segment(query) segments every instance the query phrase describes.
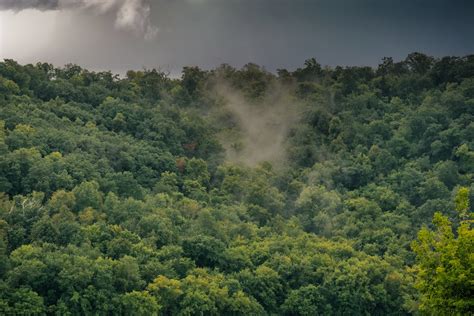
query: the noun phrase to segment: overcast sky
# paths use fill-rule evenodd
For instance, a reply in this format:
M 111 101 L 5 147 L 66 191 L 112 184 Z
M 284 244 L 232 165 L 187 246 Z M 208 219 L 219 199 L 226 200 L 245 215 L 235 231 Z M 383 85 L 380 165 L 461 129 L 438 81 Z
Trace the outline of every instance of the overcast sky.
M 409 52 L 418 51 L 434 56 L 455 55 L 461 56 L 474 53 L 474 1 L 449 0 L 221 0 L 0 0 L 0 58 L 12 58 L 22 63 L 47 62 L 60 66 L 71 62 L 95 70 L 109 70 L 122 73 L 126 70 L 157 67 L 177 74 L 184 65 L 197 65 L 208 69 L 226 63 L 239 67 L 248 62 L 260 64 L 272 71 L 278 68 L 294 68 L 302 65 L 305 59 L 314 57 L 324 65 L 377 65 L 383 56 L 393 56 L 396 60 L 403 59 Z

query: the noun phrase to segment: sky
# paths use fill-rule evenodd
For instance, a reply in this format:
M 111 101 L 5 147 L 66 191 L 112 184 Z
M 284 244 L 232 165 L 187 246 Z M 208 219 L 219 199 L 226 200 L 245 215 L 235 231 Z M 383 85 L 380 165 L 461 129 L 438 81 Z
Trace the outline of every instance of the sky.
M 57 66 L 74 63 L 93 70 L 110 70 L 116 73 L 124 73 L 130 69 L 156 68 L 178 75 L 183 66 L 195 65 L 208 69 L 226 63 L 239 67 L 249 62 L 259 64 L 271 71 L 281 68 L 294 69 L 303 65 L 305 59 L 315 57 L 322 65 L 363 65 L 376 66 L 385 55 L 399 61 L 415 50 L 437 57 L 449 55 L 462 56 L 474 53 L 474 1 L 458 0 L 0 0 L 0 59 L 10 58 L 22 63 L 50 62 Z

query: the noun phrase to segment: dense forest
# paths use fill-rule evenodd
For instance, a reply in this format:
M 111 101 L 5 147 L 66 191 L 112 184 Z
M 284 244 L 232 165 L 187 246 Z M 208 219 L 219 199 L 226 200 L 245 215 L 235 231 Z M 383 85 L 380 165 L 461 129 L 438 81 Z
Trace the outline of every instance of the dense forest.
M 21 65 L 11 59 L 0 63 L 0 274 L 0 314 L 11 315 L 351 315 L 470 314 L 474 309 L 474 243 L 472 208 L 474 204 L 474 56 L 435 58 L 414 52 L 401 62 L 385 57 L 378 67 L 323 67 L 314 59 L 308 59 L 300 69 L 269 72 L 253 63 L 237 69 L 225 64 L 211 71 L 185 66 L 179 79 L 157 69 L 133 71 L 121 76 L 108 72 L 93 72 L 71 64 L 59 69 L 47 63 Z

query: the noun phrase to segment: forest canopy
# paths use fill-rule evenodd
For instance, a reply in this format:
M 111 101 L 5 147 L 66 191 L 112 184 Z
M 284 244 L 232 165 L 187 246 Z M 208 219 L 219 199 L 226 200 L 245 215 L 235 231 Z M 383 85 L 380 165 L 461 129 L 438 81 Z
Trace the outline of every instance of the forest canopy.
M 73 64 L 58 68 L 46 63 L 22 65 L 10 59 L 0 63 L 0 314 L 37 315 L 353 315 L 467 314 L 474 309 L 472 207 L 474 203 L 474 56 L 437 58 L 414 52 L 401 62 L 384 57 L 378 67 L 324 67 L 311 58 L 295 71 L 280 69 L 274 74 L 255 64 L 248 64 L 239 69 L 224 64 L 211 70 L 185 66 L 179 79 L 155 69 L 127 72 L 126 76 L 90 71 Z

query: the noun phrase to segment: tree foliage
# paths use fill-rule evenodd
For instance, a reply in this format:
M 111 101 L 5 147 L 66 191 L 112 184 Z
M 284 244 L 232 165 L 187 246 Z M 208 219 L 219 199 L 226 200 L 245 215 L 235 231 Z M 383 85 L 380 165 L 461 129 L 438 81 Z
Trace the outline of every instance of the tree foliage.
M 0 62 L 0 314 L 75 315 L 358 315 L 468 314 L 472 309 L 473 251 L 472 221 L 474 156 L 474 56 L 436 58 L 415 52 L 400 62 L 385 57 L 378 67 L 322 67 L 314 57 L 294 71 L 279 69 L 276 75 L 253 63 L 237 69 L 225 64 L 210 71 L 187 66 L 179 80 L 155 69 L 128 72 L 123 78 L 108 72 L 93 72 L 71 64 L 59 69 L 49 64 L 21 65 L 11 59 Z M 232 98 L 261 116 L 285 118 L 270 122 L 277 127 L 259 126 L 261 133 L 280 129 L 288 132 L 270 142 L 281 145 L 274 160 L 244 164 L 228 159 L 229 149 L 238 153 L 249 137 L 237 108 L 230 105 Z

